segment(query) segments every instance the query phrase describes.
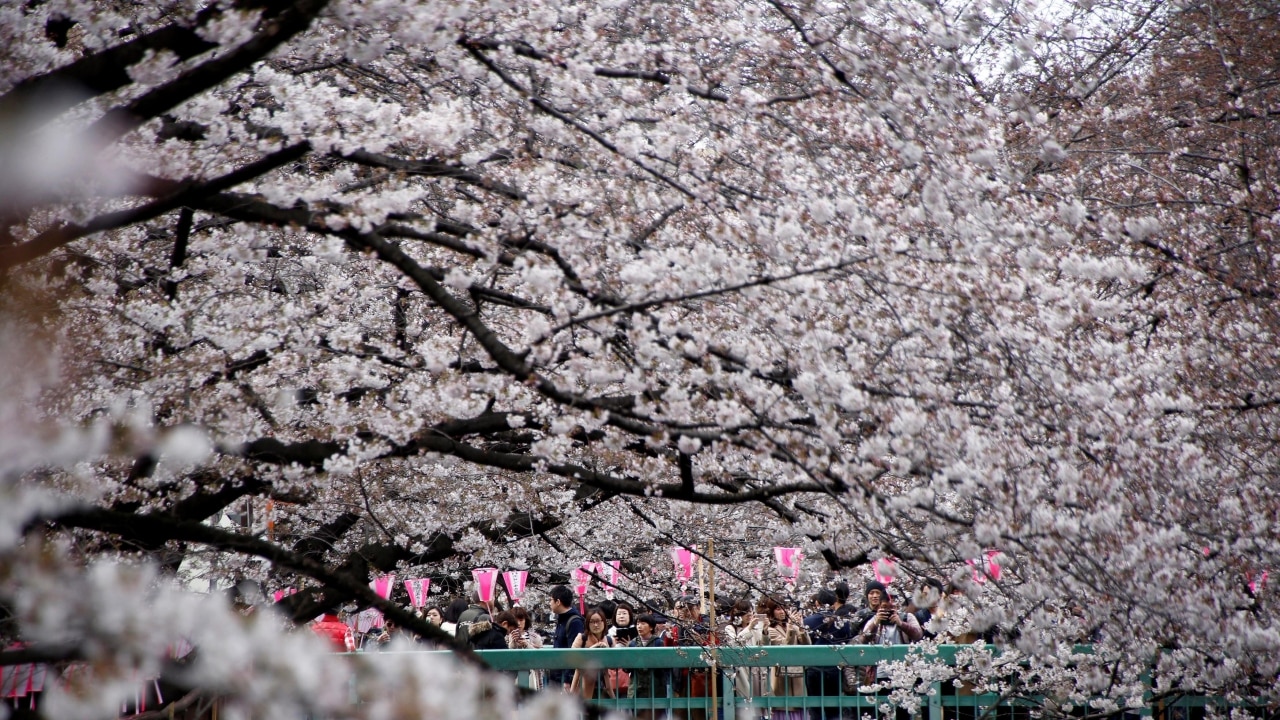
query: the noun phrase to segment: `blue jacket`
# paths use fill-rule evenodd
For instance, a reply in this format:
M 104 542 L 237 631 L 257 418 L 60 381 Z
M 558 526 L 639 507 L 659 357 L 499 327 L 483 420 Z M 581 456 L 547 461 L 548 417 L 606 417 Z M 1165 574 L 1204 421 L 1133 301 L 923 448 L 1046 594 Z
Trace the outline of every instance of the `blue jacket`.
M 584 632 L 585 624 L 583 616 L 575 609 L 570 607 L 568 611 L 557 616 L 553 638 L 553 648 L 560 649 L 570 648 L 578 635 Z M 564 684 L 571 682 L 574 670 L 569 669 L 549 670 L 549 682 L 558 682 Z

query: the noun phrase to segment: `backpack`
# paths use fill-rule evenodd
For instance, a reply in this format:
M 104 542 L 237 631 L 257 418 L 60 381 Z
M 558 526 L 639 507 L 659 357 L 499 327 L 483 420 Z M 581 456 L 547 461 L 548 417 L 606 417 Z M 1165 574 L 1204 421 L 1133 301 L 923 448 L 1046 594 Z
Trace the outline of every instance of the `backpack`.
M 492 627 L 491 618 L 487 611 L 483 608 L 475 607 L 470 607 L 459 616 L 455 629 L 455 640 L 472 646 L 472 637 L 488 630 Z

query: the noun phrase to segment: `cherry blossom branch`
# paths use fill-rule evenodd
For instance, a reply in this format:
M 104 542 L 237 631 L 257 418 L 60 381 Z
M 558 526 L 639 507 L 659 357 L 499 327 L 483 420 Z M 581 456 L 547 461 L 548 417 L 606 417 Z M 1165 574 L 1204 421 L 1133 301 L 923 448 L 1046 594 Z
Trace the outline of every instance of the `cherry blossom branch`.
M 332 571 L 315 561 L 258 538 L 224 530 L 204 523 L 179 520 L 161 515 L 122 513 L 101 508 L 85 507 L 36 517 L 26 525 L 30 530 L 48 523 L 65 528 L 75 528 L 106 533 L 121 538 L 153 543 L 176 541 L 190 542 L 264 559 L 279 567 L 304 575 L 339 593 L 339 598 L 326 599 L 326 604 L 340 603 L 344 598 L 354 598 L 364 605 L 375 607 L 390 619 L 421 636 L 447 645 L 457 654 L 482 667 L 486 666 L 466 643 L 462 643 L 425 620 L 384 599 L 370 588 L 364 576 Z
M 161 115 L 185 101 L 218 85 L 238 73 L 246 70 L 291 39 L 306 30 L 327 4 L 329 0 L 294 0 L 289 3 L 281 3 L 279 13 L 265 16 L 260 23 L 261 28 L 253 37 L 229 52 L 182 72 L 177 78 L 153 88 L 134 100 L 110 110 L 86 129 L 86 135 L 104 147 L 146 122 Z
M 842 269 L 868 261 L 869 256 L 846 260 L 830 264 L 779 275 L 766 276 L 719 288 L 715 288 L 674 296 L 653 299 L 620 306 L 573 318 L 552 329 L 546 337 L 550 337 L 574 326 L 586 324 L 598 319 L 622 313 L 629 313 L 666 305 L 679 303 L 727 294 L 754 287 L 768 286 L 788 280 Z
M 138 207 L 101 215 L 83 224 L 63 224 L 46 230 L 28 242 L 8 247 L 0 247 L 0 273 L 40 257 L 69 243 L 89 235 L 132 225 L 149 220 L 184 206 L 196 204 L 202 197 L 215 194 L 253 179 L 302 157 L 311 150 L 310 142 L 304 141 L 287 147 L 217 178 L 198 184 L 179 184 L 180 189 L 165 197 Z

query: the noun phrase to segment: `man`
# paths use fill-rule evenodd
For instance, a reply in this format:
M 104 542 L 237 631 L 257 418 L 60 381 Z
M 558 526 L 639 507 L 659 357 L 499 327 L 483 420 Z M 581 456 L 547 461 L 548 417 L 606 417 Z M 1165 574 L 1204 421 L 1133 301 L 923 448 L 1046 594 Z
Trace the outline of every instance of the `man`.
M 555 629 L 553 637 L 553 648 L 560 649 L 570 648 L 577 637 L 584 632 L 585 624 L 582 615 L 572 607 L 573 593 L 567 586 L 559 585 L 550 590 L 550 608 L 555 617 Z M 558 683 L 565 691 L 569 691 L 574 671 L 570 669 L 549 670 L 549 682 L 554 685 Z
M 662 636 L 662 645 L 667 646 L 700 646 L 708 643 L 708 637 L 712 637 L 711 641 L 714 645 L 714 639 L 700 613 L 699 602 L 695 596 L 684 595 L 676 600 L 673 610 L 674 619 Z M 692 670 L 684 669 L 674 669 L 671 676 L 674 697 L 708 697 L 711 693 L 709 686 L 711 680 L 710 673 L 703 669 Z M 694 709 L 690 711 L 690 720 L 704 720 L 707 713 L 703 710 Z
M 890 591 L 881 583 L 868 583 L 866 596 L 868 607 L 873 613 L 862 629 L 861 642 L 865 644 L 886 645 L 906 644 L 919 641 L 923 635 L 915 615 L 903 611 L 898 607 Z M 883 683 L 888 680 L 888 672 L 882 664 L 876 664 L 873 677 L 864 677 L 863 684 Z M 895 720 L 909 720 L 910 714 L 904 707 L 897 707 L 894 716 Z M 877 695 L 885 699 L 890 693 L 889 687 L 883 687 L 877 691 Z
M 455 628 L 455 638 L 461 642 L 469 642 L 470 629 L 472 625 L 480 621 L 488 621 L 490 614 L 489 610 L 480 598 L 478 591 L 473 590 L 470 596 L 470 604 L 459 614 Z
M 925 578 L 920 584 L 912 601 L 907 607 L 907 611 L 912 613 L 916 618 L 925 638 L 932 639 L 936 638 L 937 633 L 929 628 L 929 624 L 938 607 L 944 593 L 944 586 L 937 578 Z
M 913 643 L 921 639 L 922 632 L 915 615 L 900 611 L 895 602 L 891 593 L 879 582 L 868 583 L 867 599 L 868 607 L 873 613 L 864 626 L 862 632 L 862 641 L 867 644 L 889 645 Z M 880 588 L 872 588 L 876 584 Z M 878 672 L 878 678 L 883 676 Z
M 836 614 L 834 606 L 838 601 L 837 593 L 825 588 L 817 592 L 811 601 L 813 612 L 803 619 L 803 623 L 810 636 L 812 645 L 845 645 L 853 639 L 854 630 L 847 616 Z M 825 667 L 808 667 L 805 671 L 805 685 L 808 696 L 839 696 L 842 678 L 841 671 L 837 666 Z M 839 706 L 810 708 L 810 716 L 815 719 L 840 717 Z

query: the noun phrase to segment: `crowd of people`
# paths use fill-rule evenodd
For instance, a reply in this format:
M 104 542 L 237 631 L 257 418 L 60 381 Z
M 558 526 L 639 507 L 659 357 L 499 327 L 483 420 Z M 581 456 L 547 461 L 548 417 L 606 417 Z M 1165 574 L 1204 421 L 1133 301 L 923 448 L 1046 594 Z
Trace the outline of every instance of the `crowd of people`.
M 974 639 L 954 636 L 955 623 L 944 622 L 952 606 L 942 582 L 925 578 L 904 598 L 874 579 L 866 583 L 860 596 L 851 596 L 849 585 L 841 581 L 819 590 L 805 603 L 765 595 L 753 602 L 748 596 L 712 598 L 683 594 L 668 601 L 606 600 L 581 612 L 581 599 L 563 584 L 549 590 L 547 623 L 538 623 L 527 608 L 517 605 L 506 610 L 477 596 L 422 610 L 424 618 L 475 649 L 658 647 L 723 645 L 727 646 L 836 645 L 853 644 L 902 645 L 933 637 L 949 628 L 955 641 Z M 547 687 L 581 695 L 582 699 L 694 697 L 709 696 L 719 678 L 704 670 L 679 668 L 664 670 L 554 670 L 521 674 L 518 683 L 532 689 Z M 812 667 L 738 668 L 732 677 L 733 691 L 739 698 L 799 698 L 883 691 L 875 685 L 885 679 L 886 669 L 872 665 L 864 667 Z M 385 645 L 398 633 L 393 626 L 369 632 L 362 638 L 333 638 L 338 650 L 356 646 L 369 651 Z M 775 720 L 801 720 L 809 715 L 813 702 L 798 703 L 793 708 L 773 700 L 768 709 L 750 715 Z M 814 717 L 836 718 L 839 708 L 812 708 Z M 336 619 L 323 631 L 317 623 L 317 632 L 338 632 Z

